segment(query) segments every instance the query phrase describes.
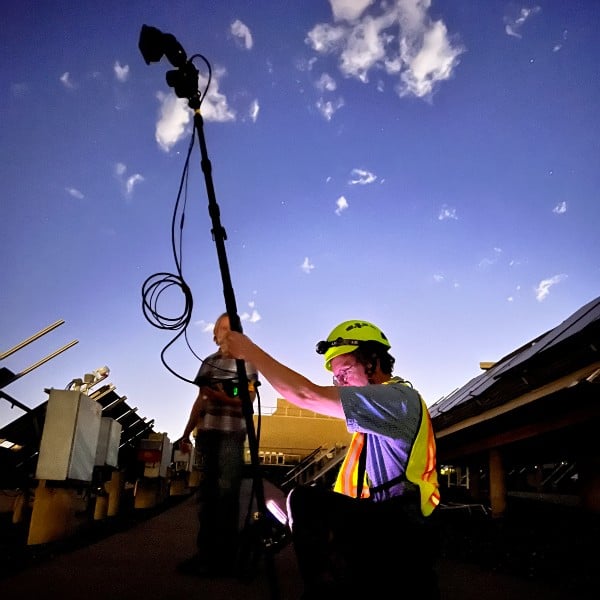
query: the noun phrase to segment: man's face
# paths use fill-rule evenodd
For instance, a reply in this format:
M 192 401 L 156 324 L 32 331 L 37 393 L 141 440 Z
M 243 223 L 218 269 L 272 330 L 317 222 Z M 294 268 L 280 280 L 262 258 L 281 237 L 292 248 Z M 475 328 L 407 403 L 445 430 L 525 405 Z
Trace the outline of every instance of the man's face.
M 335 357 L 331 360 L 331 367 L 333 375 L 334 385 L 341 386 L 359 386 L 368 385 L 369 381 L 364 366 L 356 360 L 353 352 Z
M 228 316 L 225 316 L 219 320 L 216 324 L 214 330 L 214 338 L 217 345 L 221 339 L 226 332 L 230 331 L 230 322 Z

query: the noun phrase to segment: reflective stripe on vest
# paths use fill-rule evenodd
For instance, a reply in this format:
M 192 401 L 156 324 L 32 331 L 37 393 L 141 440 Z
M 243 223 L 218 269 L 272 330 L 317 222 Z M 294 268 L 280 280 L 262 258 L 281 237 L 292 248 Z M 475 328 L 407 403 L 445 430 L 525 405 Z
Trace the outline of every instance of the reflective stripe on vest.
M 440 497 L 436 466 L 436 447 L 435 438 L 431 421 L 426 404 L 419 394 L 422 411 L 419 429 L 411 450 L 406 470 L 406 476 L 409 481 L 419 486 L 421 511 L 424 516 L 429 516 L 440 503 Z
M 353 497 L 357 497 L 358 473 L 358 465 L 359 459 L 364 443 L 364 434 L 360 432 L 354 432 L 347 452 L 338 473 L 334 487 L 334 491 L 340 493 Z M 365 477 L 361 497 L 366 498 L 370 496 L 367 478 Z

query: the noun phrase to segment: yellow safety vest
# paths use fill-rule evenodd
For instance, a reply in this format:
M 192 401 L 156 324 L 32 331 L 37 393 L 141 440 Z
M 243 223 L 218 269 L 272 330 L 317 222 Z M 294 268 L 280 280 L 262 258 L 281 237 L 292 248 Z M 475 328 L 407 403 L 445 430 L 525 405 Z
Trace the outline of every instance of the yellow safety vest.
M 422 416 L 416 438 L 411 449 L 405 475 L 407 480 L 419 486 L 421 511 L 424 516 L 429 516 L 440 503 L 440 497 L 436 466 L 436 445 L 432 426 L 427 407 L 421 396 L 419 396 L 422 407 Z M 338 473 L 334 487 L 334 491 L 354 497 L 357 495 L 358 461 L 364 442 L 364 434 L 360 432 L 354 432 L 348 450 Z M 365 498 L 370 496 L 367 480 L 363 486 L 361 498 Z M 399 381 L 396 377 L 385 383 L 395 383 Z

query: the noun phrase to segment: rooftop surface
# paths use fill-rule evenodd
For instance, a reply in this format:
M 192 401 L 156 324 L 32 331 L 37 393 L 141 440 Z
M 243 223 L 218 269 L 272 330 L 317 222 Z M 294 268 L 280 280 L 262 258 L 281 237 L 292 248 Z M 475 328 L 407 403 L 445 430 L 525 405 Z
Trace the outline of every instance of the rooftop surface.
M 291 544 L 286 545 L 268 560 L 263 555 L 254 567 L 247 569 L 247 578 L 200 578 L 181 575 L 176 571 L 177 563 L 193 554 L 195 547 L 196 524 L 195 497 L 175 498 L 164 510 L 148 512 L 104 535 L 80 539 L 51 548 L 28 547 L 27 555 L 3 557 L 4 571 L 0 571 L 0 589 L 3 597 L 31 597 L 49 594 L 56 598 L 121 599 L 168 600 L 172 598 L 209 598 L 213 600 L 255 599 L 268 600 L 299 600 L 303 591 Z M 512 529 L 506 521 L 493 523 L 475 512 L 461 510 L 445 521 L 438 571 L 443 600 L 480 600 L 484 591 L 485 600 L 553 600 L 593 598 L 591 590 L 598 588 L 598 575 L 593 566 L 598 554 L 591 544 L 598 534 L 598 522 L 582 519 L 574 524 L 563 519 L 552 521 L 547 514 L 539 514 L 539 519 L 514 520 Z M 281 491 L 265 481 L 265 496 L 282 500 Z M 250 480 L 245 480 L 242 502 L 250 497 Z M 550 525 L 541 535 L 536 524 L 542 521 Z M 587 561 L 580 558 L 587 552 Z

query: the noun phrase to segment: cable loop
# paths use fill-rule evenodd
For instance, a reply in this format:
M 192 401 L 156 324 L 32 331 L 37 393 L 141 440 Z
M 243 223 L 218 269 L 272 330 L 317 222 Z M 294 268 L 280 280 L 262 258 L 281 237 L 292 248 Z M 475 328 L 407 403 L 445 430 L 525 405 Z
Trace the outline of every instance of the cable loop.
M 152 325 L 160 329 L 169 330 L 178 330 L 187 327 L 191 319 L 193 304 L 193 298 L 191 290 L 182 277 L 168 273 L 157 273 L 147 278 L 142 287 L 143 311 L 146 318 Z M 168 316 L 160 314 L 158 310 L 158 303 L 162 294 L 174 286 L 183 294 L 184 300 L 184 310 L 180 315 L 174 316 Z

